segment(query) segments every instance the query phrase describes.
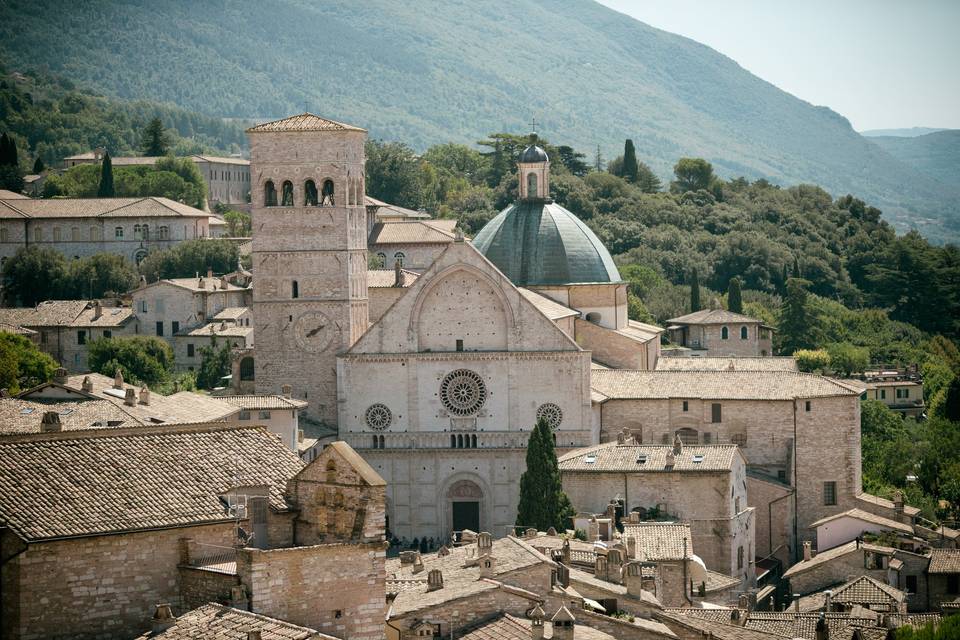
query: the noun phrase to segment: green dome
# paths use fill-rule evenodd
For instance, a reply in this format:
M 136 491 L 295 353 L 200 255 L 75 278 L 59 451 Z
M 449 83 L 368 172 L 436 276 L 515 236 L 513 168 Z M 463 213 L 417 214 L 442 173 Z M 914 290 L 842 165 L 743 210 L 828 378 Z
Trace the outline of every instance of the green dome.
M 504 273 L 517 286 L 620 282 L 621 277 L 609 253 L 597 236 L 571 212 L 555 203 L 534 200 L 517 202 L 503 211 L 485 225 L 473 240 L 473 245 Z

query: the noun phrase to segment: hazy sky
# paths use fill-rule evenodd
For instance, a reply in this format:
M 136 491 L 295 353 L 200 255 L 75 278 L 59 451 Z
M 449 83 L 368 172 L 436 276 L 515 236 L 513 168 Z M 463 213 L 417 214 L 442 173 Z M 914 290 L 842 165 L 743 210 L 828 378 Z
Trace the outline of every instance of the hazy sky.
M 960 129 L 960 0 L 598 0 L 603 4 L 658 28 L 694 39 L 723 53 L 754 74 L 811 103 L 828 106 L 849 119 L 856 130 L 921 126 Z

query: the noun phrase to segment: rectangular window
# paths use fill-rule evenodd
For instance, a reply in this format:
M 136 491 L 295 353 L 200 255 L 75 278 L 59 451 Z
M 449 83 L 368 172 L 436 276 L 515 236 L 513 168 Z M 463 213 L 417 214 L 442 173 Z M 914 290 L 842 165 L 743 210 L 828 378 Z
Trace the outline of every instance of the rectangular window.
M 886 399 L 886 393 L 885 389 L 881 389 L 880 392 L 880 399 Z
M 461 339 L 457 339 L 456 342 L 456 351 L 458 352 L 462 352 L 463 350 L 463 340 Z
M 148 309 L 147 301 L 145 300 L 144 300 L 140 302 L 140 312 L 143 313 L 147 313 Z
M 682 403 L 682 411 L 684 412 L 688 412 L 689 408 L 689 403 L 685 399 Z
M 179 331 L 179 322 L 177 321 L 172 321 L 171 326 L 171 331 L 172 335 L 176 335 Z
M 786 471 L 782 469 L 778 470 L 777 474 L 779 482 L 786 482 Z
M 738 549 L 737 558 L 737 563 L 738 569 L 743 569 L 744 565 L 744 549 L 741 545 Z
M 805 410 L 806 412 L 810 412 L 811 410 L 811 401 L 807 400 L 806 402 L 805 400 Z
M 34 233 L 34 241 L 37 242 L 41 242 L 42 240 L 43 235 L 42 233 L 42 229 L 38 227 L 39 228 L 35 228 Z
M 269 420 L 271 417 L 271 412 L 267 410 L 260 410 L 259 413 L 258 418 L 262 420 Z
M 711 423 L 718 423 L 722 422 L 722 409 L 720 403 L 713 403 L 711 406 Z
M 42 344 L 46 344 L 47 342 L 47 334 L 45 331 L 41 331 L 40 334 L 40 343 Z
M 823 483 L 823 504 L 826 506 L 833 506 L 837 504 L 836 483 L 835 481 L 828 481 Z
M 191 357 L 195 357 L 195 348 L 193 343 L 188 343 L 187 346 L 187 356 L 193 358 Z
M 156 324 L 156 336 L 161 337 L 164 335 L 164 326 L 162 321 L 157 321 Z
M 905 585 L 906 583 L 906 589 L 909 594 L 916 594 L 917 592 L 918 581 L 916 575 L 907 575 Z
M 115 227 L 115 239 L 120 240 L 122 240 L 124 236 L 124 231 L 123 227 L 117 226 L 119 227 Z
M 112 338 L 112 331 L 110 330 L 104 330 L 103 333 L 103 337 L 106 338 Z
M 239 419 L 242 420 L 250 420 L 250 411 L 246 410 L 243 410 L 239 412 Z
M 910 396 L 910 390 L 908 389 L 904 389 L 903 392 L 903 398 L 908 399 Z
M 79 345 L 85 345 L 86 343 L 86 331 L 84 330 L 78 330 L 77 335 L 77 341 Z

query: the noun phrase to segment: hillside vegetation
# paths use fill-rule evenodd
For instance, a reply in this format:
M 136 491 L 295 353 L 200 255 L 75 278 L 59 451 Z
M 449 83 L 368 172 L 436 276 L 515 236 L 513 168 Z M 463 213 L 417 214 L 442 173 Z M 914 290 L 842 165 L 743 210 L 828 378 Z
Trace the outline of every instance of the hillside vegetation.
M 785 185 L 814 182 L 835 193 L 856 193 L 881 207 L 899 229 L 917 228 L 934 240 L 960 237 L 956 186 L 931 180 L 860 136 L 835 112 L 800 100 L 757 78 L 707 46 L 653 28 L 595 3 L 573 0 L 430 1 L 407 3 L 379 0 L 352 3 L 315 0 L 268 0 L 256 3 L 129 0 L 122 3 L 11 0 L 0 4 L 0 55 L 18 70 L 44 67 L 118 97 L 160 100 L 216 116 L 278 117 L 307 110 L 367 127 L 374 138 L 407 140 L 417 151 L 447 139 L 468 144 L 491 131 L 525 132 L 534 115 L 548 134 L 592 155 L 598 144 L 607 158 L 616 152 L 613 141 L 633 138 L 639 155 L 665 181 L 678 156 L 708 158 L 722 177 L 762 178 Z
M 891 155 L 908 165 L 945 185 L 956 184 L 958 175 L 960 175 L 960 130 L 943 130 L 912 137 L 896 136 L 881 136 L 871 137 L 870 141 L 877 145 Z

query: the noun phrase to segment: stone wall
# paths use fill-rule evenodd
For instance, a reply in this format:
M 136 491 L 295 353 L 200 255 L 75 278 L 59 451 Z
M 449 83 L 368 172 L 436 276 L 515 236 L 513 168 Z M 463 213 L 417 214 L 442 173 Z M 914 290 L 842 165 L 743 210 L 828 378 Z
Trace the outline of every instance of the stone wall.
M 932 611 L 939 611 L 940 604 L 946 602 L 951 602 L 957 599 L 960 594 L 954 593 L 950 593 L 948 587 L 948 574 L 929 574 L 929 582 L 927 586 L 929 595 L 928 594 L 929 608 Z
M 388 269 L 393 269 L 399 254 L 403 254 L 401 266 L 405 269 L 418 272 L 425 271 L 447 247 L 449 243 L 437 243 L 433 244 L 419 243 L 379 243 L 369 246 L 370 253 L 378 259 L 377 268 Z M 382 265 L 380 262 L 382 255 Z
M 385 604 L 385 543 L 334 544 L 267 550 L 245 548 L 238 555 L 238 574 L 247 591 L 253 612 L 309 627 L 334 636 L 354 640 L 381 640 L 384 634 Z
M 750 475 L 746 478 L 748 504 L 755 509 L 755 526 L 756 557 L 760 559 L 772 555 L 788 567 L 792 563 L 795 546 L 793 523 L 794 503 L 793 488 L 783 483 Z
M 3 636 L 29 640 L 106 639 L 135 636 L 148 629 L 156 603 L 169 601 L 177 615 L 186 611 L 182 601 L 179 565 L 181 561 L 180 538 L 189 537 L 196 543 L 229 545 L 235 535 L 232 523 L 103 536 L 34 544 L 3 567 Z
M 210 602 L 229 603 L 231 594 L 231 588 L 239 584 L 239 580 L 236 574 L 232 574 L 186 566 L 179 566 L 181 607 L 183 611 L 188 611 Z
M 868 575 L 882 582 L 887 583 L 888 569 L 867 569 L 865 565 L 865 552 L 862 548 L 819 564 L 803 572 L 789 577 L 790 593 L 797 593 L 804 595 L 823 590 L 842 583 L 861 575 Z
M 526 617 L 526 612 L 538 602 L 491 584 L 490 588 L 466 597 L 460 597 L 443 602 L 428 609 L 429 619 L 440 624 L 441 637 L 446 638 L 451 636 L 451 632 L 486 619 L 493 613 L 507 613 L 520 617 Z M 404 630 L 408 629 L 424 617 L 424 611 L 415 611 L 408 614 L 392 617 L 389 624 Z
M 371 324 L 377 322 L 386 312 L 407 290 L 405 287 L 372 287 L 368 289 L 369 313 L 369 320 Z
M 691 355 L 714 356 L 737 356 L 744 357 L 773 356 L 772 343 L 769 338 L 760 338 L 760 325 L 756 323 L 734 323 L 726 325 L 715 324 L 701 325 L 688 325 L 688 340 L 685 346 L 689 347 L 698 341 L 702 348 L 694 351 Z M 741 327 L 747 327 L 747 339 L 741 339 Z M 728 329 L 728 338 L 723 340 L 722 333 L 723 326 Z
M 88 346 L 91 341 L 105 337 L 106 332 L 112 337 L 117 337 L 135 335 L 137 330 L 137 323 L 132 319 L 122 326 L 104 327 L 75 326 L 51 327 L 38 328 L 38 345 L 41 350 L 49 355 L 72 373 L 77 373 L 89 371 L 87 364 Z M 80 344 L 80 331 L 84 336 L 84 343 Z M 103 313 L 109 313 L 109 309 L 105 308 Z
M 634 369 L 647 370 L 650 359 L 648 353 L 650 344 L 641 342 L 589 321 L 576 318 L 575 323 L 576 340 L 581 347 L 592 352 L 592 359 L 613 368 Z M 653 342 L 658 341 L 655 337 Z

